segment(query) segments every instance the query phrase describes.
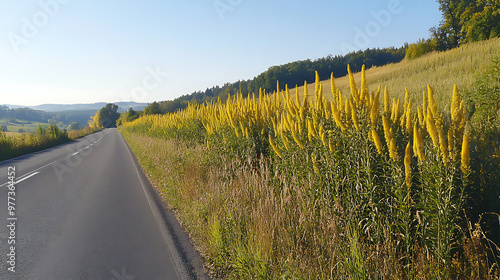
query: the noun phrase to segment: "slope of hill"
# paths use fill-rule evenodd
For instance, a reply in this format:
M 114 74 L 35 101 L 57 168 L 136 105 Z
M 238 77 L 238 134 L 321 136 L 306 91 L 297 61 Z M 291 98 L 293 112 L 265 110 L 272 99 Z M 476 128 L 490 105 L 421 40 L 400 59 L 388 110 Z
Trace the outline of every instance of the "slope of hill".
M 420 105 L 423 92 L 429 84 L 433 87 L 437 103 L 443 107 L 450 103 L 453 85 L 457 84 L 459 91 L 464 92 L 470 90 L 477 76 L 491 64 L 493 59 L 500 56 L 500 38 L 490 39 L 490 40 L 467 44 L 455 49 L 443 52 L 434 52 L 413 60 L 405 60 L 401 62 L 380 67 L 374 67 L 366 71 L 369 91 L 376 91 L 379 84 L 387 87 L 392 97 L 404 99 L 405 87 L 409 90 L 413 104 Z M 349 91 L 349 81 L 348 76 L 335 79 L 336 86 L 346 95 Z M 331 97 L 330 93 L 331 89 L 330 80 L 323 80 L 322 85 L 325 96 Z M 308 84 L 308 94 L 314 96 L 314 84 Z M 358 86 L 361 79 L 359 72 L 355 76 Z M 304 90 L 304 86 L 298 88 L 298 92 L 302 97 Z M 324 79 L 330 77 L 319 77 Z M 295 91 L 291 90 L 293 96 Z

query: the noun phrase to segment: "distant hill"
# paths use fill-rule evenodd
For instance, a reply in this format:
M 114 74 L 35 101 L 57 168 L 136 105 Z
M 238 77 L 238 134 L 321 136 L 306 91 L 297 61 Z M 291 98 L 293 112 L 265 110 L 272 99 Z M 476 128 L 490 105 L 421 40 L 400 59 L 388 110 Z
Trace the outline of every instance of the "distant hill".
M 35 110 L 39 110 L 47 112 L 57 112 L 78 111 L 99 110 L 107 104 L 106 102 L 98 102 L 100 103 L 82 104 L 45 104 L 34 106 L 29 106 L 27 107 Z M 141 111 L 148 105 L 147 103 L 125 102 L 115 102 L 114 104 L 118 105 L 119 107 L 118 111 L 121 112 L 128 110 L 130 107 L 137 111 Z
M 35 106 L 4 105 L 0 105 L 0 118 L 21 120 L 26 121 L 45 123 L 58 123 L 61 127 L 65 127 L 73 122 L 77 122 L 82 125 L 86 125 L 90 118 L 93 115 L 108 103 L 103 102 L 98 103 L 86 104 L 47 104 Z M 119 106 L 118 110 L 120 113 L 127 110 L 132 107 L 135 111 L 142 111 L 147 105 L 146 103 L 126 102 L 117 102 L 113 103 Z

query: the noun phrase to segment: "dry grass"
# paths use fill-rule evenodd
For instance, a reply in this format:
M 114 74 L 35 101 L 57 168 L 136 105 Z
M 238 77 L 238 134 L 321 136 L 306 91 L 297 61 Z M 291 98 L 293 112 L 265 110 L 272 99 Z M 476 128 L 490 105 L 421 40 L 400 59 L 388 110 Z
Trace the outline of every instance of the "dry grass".
M 275 189 L 270 181 L 277 179 L 263 160 L 258 169 L 249 167 L 247 163 L 226 161 L 222 166 L 203 165 L 205 160 L 200 152 L 204 148 L 200 146 L 188 148 L 178 141 L 138 135 L 122 131 L 149 178 L 172 208 L 183 226 L 187 229 L 197 247 L 207 259 L 207 268 L 212 269 L 212 278 L 227 277 L 238 279 L 247 278 L 269 279 L 279 275 L 287 275 L 292 278 L 297 277 L 314 278 L 321 274 L 329 279 L 334 270 L 342 269 L 337 265 L 340 247 L 335 244 L 340 242 L 333 211 L 328 211 L 326 207 L 310 200 L 303 189 L 308 189 L 307 182 L 294 178 L 282 189 Z M 228 259 L 235 260 L 229 264 Z M 322 255 L 322 258 L 313 257 Z

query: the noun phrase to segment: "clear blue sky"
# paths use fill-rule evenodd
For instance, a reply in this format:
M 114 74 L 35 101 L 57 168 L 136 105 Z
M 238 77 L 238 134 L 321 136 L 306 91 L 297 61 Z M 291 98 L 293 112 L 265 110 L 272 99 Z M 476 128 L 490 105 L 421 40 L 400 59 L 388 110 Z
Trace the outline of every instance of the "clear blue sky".
M 340 55 L 353 50 L 380 47 L 399 46 L 429 37 L 429 28 L 438 24 L 441 18 L 436 1 L 426 0 L 356 0 L 346 1 L 324 0 L 157 0 L 98 1 L 92 0 L 49 0 L 27 1 L 0 0 L 0 104 L 33 105 L 48 103 L 82 103 L 128 101 L 147 102 L 167 100 L 228 82 L 251 79 L 272 66 L 303 59 L 315 59 L 329 55 Z

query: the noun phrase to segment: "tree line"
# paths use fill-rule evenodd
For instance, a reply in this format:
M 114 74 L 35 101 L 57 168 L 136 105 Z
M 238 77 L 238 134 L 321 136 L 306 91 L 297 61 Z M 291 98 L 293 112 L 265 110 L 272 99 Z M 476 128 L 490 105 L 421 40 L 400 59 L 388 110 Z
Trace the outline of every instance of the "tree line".
M 500 37 L 500 0 L 437 0 L 443 18 L 440 24 L 430 29 L 431 36 L 427 39 L 421 39 L 415 43 L 410 44 L 406 52 L 406 57 L 409 59 L 417 58 L 426 53 L 433 51 L 445 51 L 457 47 L 462 44 Z

